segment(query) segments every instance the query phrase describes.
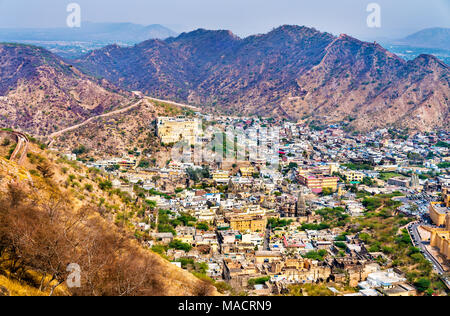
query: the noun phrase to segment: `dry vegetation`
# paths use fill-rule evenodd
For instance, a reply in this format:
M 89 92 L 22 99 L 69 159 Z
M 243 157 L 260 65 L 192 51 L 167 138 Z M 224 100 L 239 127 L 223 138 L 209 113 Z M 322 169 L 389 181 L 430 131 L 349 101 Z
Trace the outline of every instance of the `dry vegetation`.
M 110 194 L 100 189 L 97 181 L 102 181 L 102 175 L 66 161 L 50 153 L 46 154 L 40 151 L 37 146 L 33 146 L 24 167 L 30 172 L 32 181 L 3 177 L 0 181 L 0 268 L 0 290 L 6 290 L 7 295 L 107 295 L 122 296 L 145 295 L 207 295 L 215 293 L 212 286 L 179 269 L 150 251 L 142 247 L 133 237 L 126 227 L 115 226 L 109 219 L 115 218 L 100 201 L 104 201 Z M 67 288 L 66 283 L 69 273 L 66 266 L 76 262 L 81 268 L 81 288 Z M 127 205 L 114 195 L 110 195 L 108 201 L 126 209 Z M 76 180 L 69 181 L 67 174 L 72 175 Z M 0 173 L 4 174 L 5 170 L 0 168 Z
M 165 163 L 169 155 L 161 146 L 159 139 L 156 136 L 155 121 L 158 116 L 166 116 L 189 115 L 190 113 L 179 108 L 165 103 L 145 100 L 133 110 L 127 112 L 96 120 L 76 130 L 66 133 L 58 138 L 53 146 L 64 152 L 70 152 L 82 145 L 87 150 L 81 157 L 82 159 L 99 158 L 107 156 L 122 156 L 123 153 L 132 152 L 136 149 L 144 155 L 150 154 L 156 158 L 156 161 Z

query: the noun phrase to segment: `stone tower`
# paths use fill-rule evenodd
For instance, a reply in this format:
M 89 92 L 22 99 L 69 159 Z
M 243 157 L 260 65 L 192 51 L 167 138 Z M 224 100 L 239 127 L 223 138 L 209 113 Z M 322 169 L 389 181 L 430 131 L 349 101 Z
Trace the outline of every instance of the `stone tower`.
M 308 215 L 308 211 L 305 198 L 302 190 L 300 190 L 296 206 L 296 215 L 299 216 L 306 216 Z
M 410 187 L 415 188 L 419 187 L 420 183 L 419 177 L 414 173 L 411 178 L 410 185 Z

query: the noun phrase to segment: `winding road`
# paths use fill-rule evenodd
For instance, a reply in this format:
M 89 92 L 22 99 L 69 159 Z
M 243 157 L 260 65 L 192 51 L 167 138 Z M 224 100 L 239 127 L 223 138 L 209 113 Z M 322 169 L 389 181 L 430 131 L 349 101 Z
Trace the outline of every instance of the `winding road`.
M 137 107 L 144 99 L 140 99 L 140 100 L 133 104 L 124 108 L 113 111 L 107 113 L 92 117 L 83 122 L 64 129 L 53 133 L 49 135 L 47 137 L 54 138 L 58 137 L 65 133 L 79 128 L 90 123 L 91 122 L 99 118 L 102 118 L 111 116 L 122 113 L 127 112 L 132 109 Z
M 111 116 L 127 112 L 139 106 L 141 102 L 151 101 L 167 103 L 175 106 L 187 108 L 196 111 L 200 111 L 200 108 L 193 106 L 179 103 L 171 101 L 165 100 L 144 96 L 137 92 L 133 92 L 140 97 L 139 101 L 127 107 L 110 112 L 96 116 L 90 118 L 83 122 L 61 130 L 48 135 L 49 138 L 53 139 L 50 143 L 49 146 L 53 143 L 54 139 L 60 136 L 65 133 L 79 128 L 88 124 L 93 121 L 97 119 Z
M 152 101 L 161 102 L 173 105 L 175 106 L 187 108 L 196 111 L 200 111 L 201 109 L 197 107 L 190 105 L 183 104 L 171 101 L 154 98 L 150 97 L 145 97 L 148 99 Z
M 9 134 L 16 137 L 17 139 L 17 144 L 14 150 L 11 155 L 9 160 L 17 162 L 19 165 L 23 164 L 25 158 L 26 158 L 28 151 L 29 141 L 28 137 L 24 133 L 12 131 L 0 131 L 3 133 Z

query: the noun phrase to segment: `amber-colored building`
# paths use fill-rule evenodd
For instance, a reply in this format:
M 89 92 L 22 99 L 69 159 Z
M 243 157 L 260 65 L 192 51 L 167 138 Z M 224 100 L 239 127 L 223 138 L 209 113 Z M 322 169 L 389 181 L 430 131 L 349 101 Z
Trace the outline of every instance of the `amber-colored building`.
M 353 171 L 347 171 L 349 172 L 345 172 L 344 175 L 346 177 L 347 181 L 352 182 L 362 182 L 364 178 L 364 174 L 359 172 Z
M 442 194 L 444 201 L 444 205 L 445 203 L 446 207 L 450 207 L 450 187 L 444 187 L 442 190 Z
M 270 263 L 274 262 L 275 261 L 279 261 L 282 259 L 282 255 L 280 252 L 274 251 L 257 251 L 255 254 L 255 261 L 257 264 Z
M 241 169 L 240 167 L 240 172 L 243 178 L 244 177 L 252 177 L 255 172 L 256 172 L 255 168 L 251 167 L 242 167 Z
M 262 232 L 266 229 L 267 223 L 267 218 L 264 216 L 257 216 L 245 214 L 241 215 L 232 215 L 226 218 L 226 220 L 229 224 L 231 229 L 236 230 L 242 232 L 248 231 L 257 232 Z
M 442 230 L 434 229 L 431 234 L 431 236 L 430 245 L 439 249 L 440 254 L 444 256 L 447 260 L 450 260 L 450 230 Z
M 196 139 L 201 133 L 201 122 L 197 119 L 190 119 L 183 117 L 159 117 L 157 120 L 157 134 L 161 141 L 161 142 L 166 144 L 175 143 L 182 141 L 186 141 L 189 145 L 193 145 L 196 143 Z
M 431 202 L 429 208 L 429 214 L 431 219 L 435 225 L 440 226 L 445 226 L 445 225 L 449 226 L 450 223 L 447 219 L 450 214 L 450 212 L 449 208 L 443 205 L 439 202 Z
M 440 229 L 432 229 L 431 234 L 430 245 L 439 249 L 439 252 L 448 260 L 450 260 L 450 209 L 440 203 L 430 203 L 430 216 L 435 225 L 445 227 Z
M 230 174 L 228 171 L 218 170 L 212 173 L 213 180 L 217 183 L 228 183 L 230 179 Z
M 306 174 L 306 175 L 299 174 L 298 177 L 300 183 L 306 186 L 311 189 L 314 193 L 320 193 L 325 189 L 330 189 L 333 191 L 337 191 L 338 184 L 339 178 L 337 177 L 331 177 L 319 175 Z

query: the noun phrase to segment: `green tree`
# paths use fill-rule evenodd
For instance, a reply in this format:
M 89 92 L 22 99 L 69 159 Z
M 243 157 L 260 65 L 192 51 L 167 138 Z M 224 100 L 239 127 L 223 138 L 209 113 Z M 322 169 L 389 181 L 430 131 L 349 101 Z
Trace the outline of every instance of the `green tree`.
M 107 180 L 108 181 L 104 181 L 100 182 L 99 186 L 101 190 L 107 190 L 112 188 L 112 182 Z
M 196 227 L 198 230 L 207 231 L 209 230 L 209 226 L 208 223 L 204 222 L 202 222 L 198 224 L 197 225 Z
M 418 279 L 414 284 L 418 291 L 420 292 L 424 292 L 429 289 L 431 285 L 431 281 L 428 279 L 423 277 L 423 278 Z
M 173 249 L 182 250 L 186 252 L 189 252 L 192 248 L 192 246 L 186 243 L 183 243 L 182 241 L 174 239 L 169 245 L 169 248 Z

